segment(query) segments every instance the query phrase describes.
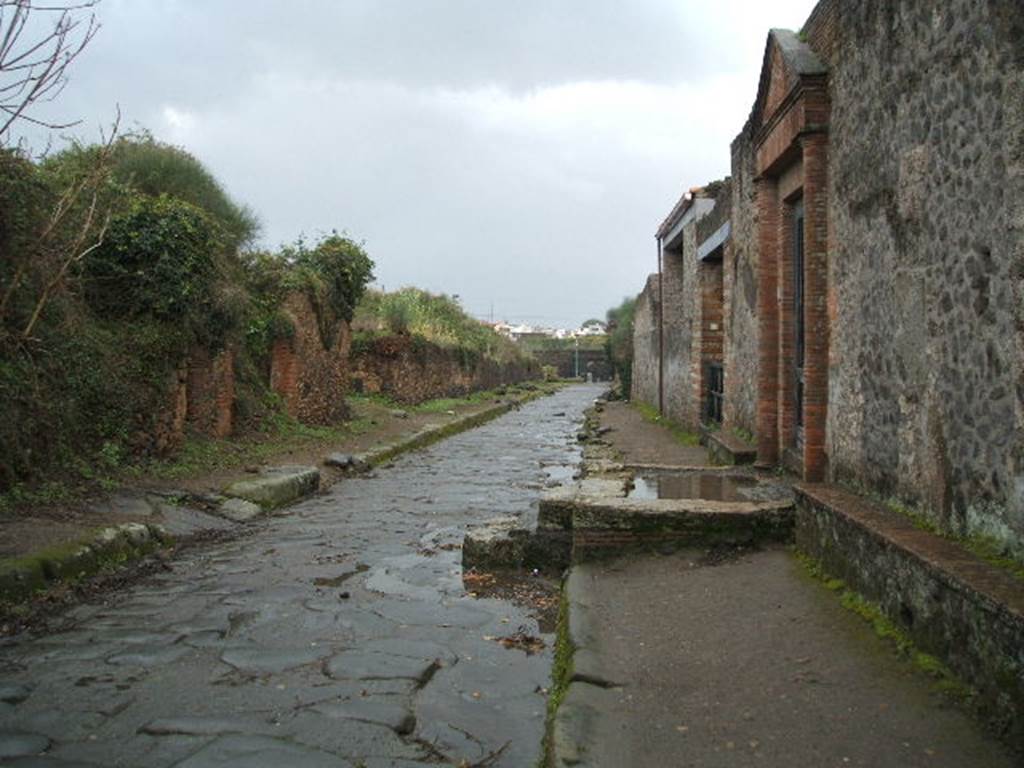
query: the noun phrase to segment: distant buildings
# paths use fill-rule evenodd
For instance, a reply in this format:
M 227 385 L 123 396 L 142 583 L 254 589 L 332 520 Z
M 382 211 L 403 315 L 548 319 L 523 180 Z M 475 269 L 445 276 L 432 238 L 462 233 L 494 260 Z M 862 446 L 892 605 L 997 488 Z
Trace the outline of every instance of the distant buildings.
M 495 331 L 517 342 L 548 339 L 554 339 L 561 340 L 605 335 L 606 330 L 603 323 L 597 322 L 591 322 L 580 328 L 571 330 L 542 327 L 524 324 L 512 325 L 503 321 L 492 324 Z

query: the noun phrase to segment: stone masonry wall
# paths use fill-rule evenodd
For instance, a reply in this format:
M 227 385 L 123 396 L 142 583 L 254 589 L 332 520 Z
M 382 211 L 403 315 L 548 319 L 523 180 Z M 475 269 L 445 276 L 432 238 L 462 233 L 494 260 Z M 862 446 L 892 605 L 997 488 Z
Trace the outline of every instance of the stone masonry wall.
M 348 324 L 342 321 L 336 324 L 329 339 L 324 340 L 317 316 L 309 299 L 304 293 L 297 292 L 288 296 L 282 305 L 282 311 L 291 321 L 294 331 L 293 337 L 278 339 L 271 351 L 270 386 L 282 399 L 288 413 L 303 423 L 312 424 L 331 424 L 341 422 L 347 415 L 345 397 L 348 386 L 348 358 L 351 336 Z
M 384 394 L 398 402 L 412 405 L 436 398 L 464 396 L 471 393 L 538 378 L 540 374 L 540 363 L 526 360 L 504 364 L 470 355 L 461 350 L 441 347 L 408 335 L 391 335 L 360 344 L 353 350 L 351 374 L 353 389 L 368 394 Z
M 694 344 L 693 321 L 697 310 L 693 298 L 693 286 L 696 275 L 695 266 L 696 238 L 694 224 L 690 223 L 685 227 L 682 252 L 667 251 L 663 254 L 665 359 L 664 368 L 665 416 L 675 422 L 692 428 L 694 418 L 690 361 Z
M 827 449 L 832 478 L 916 505 L 949 531 L 991 534 L 1024 548 L 1024 64 L 1024 7 L 1019 0 L 897 0 L 886 2 L 823 3 L 830 26 L 810 39 L 827 41 L 820 55 L 831 64 L 830 198 L 830 295 L 831 333 Z M 747 333 L 744 302 L 733 302 L 731 342 Z M 747 183 L 735 169 L 746 164 L 733 147 L 737 195 L 746 197 Z M 731 372 L 746 369 L 745 359 L 732 350 Z
M 188 428 L 200 434 L 216 438 L 224 438 L 231 434 L 233 425 L 233 411 L 235 392 L 234 350 L 228 347 L 213 355 L 205 348 L 194 348 L 190 354 L 187 366 L 186 395 L 186 421 Z
M 757 308 L 758 304 L 757 275 L 758 263 L 757 240 L 757 212 L 754 200 L 754 154 L 748 125 L 733 142 L 731 150 L 731 223 L 732 233 L 723 262 L 724 314 L 724 352 L 725 386 L 723 428 L 742 430 L 752 435 L 756 434 L 758 353 L 759 339 Z
M 637 299 L 634 317 L 632 383 L 630 395 L 631 400 L 658 406 L 659 351 L 658 326 L 658 274 L 653 274 L 648 277 L 644 288 Z

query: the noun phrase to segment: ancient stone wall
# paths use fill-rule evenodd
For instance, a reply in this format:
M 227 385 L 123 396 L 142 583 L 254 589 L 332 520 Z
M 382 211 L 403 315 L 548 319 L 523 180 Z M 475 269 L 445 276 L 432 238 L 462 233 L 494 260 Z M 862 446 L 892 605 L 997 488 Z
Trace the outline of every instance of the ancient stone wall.
M 445 348 L 409 335 L 392 335 L 361 342 L 353 349 L 351 363 L 352 386 L 354 391 L 367 394 L 383 394 L 398 402 L 411 405 L 442 397 L 460 397 L 475 392 L 540 378 L 540 363 L 530 360 L 502 363 L 459 349 Z
M 691 357 L 694 340 L 693 325 L 697 310 L 693 293 L 696 276 L 695 262 L 696 256 L 696 232 L 694 223 L 690 222 L 684 229 L 683 244 L 681 251 L 665 251 L 663 255 L 665 360 L 664 365 L 665 416 L 676 423 L 693 427 L 694 417 L 691 372 Z
M 595 381 L 610 381 L 613 376 L 611 364 L 604 350 L 582 349 L 579 352 L 579 375 L 585 377 L 591 373 Z M 540 366 L 550 365 L 556 368 L 561 378 L 573 378 L 576 374 L 576 351 L 571 349 L 534 351 L 533 355 Z
M 758 262 L 757 239 L 757 212 L 754 200 L 754 153 L 748 125 L 733 142 L 731 150 L 731 237 L 723 260 L 725 389 L 723 423 L 724 429 L 737 429 L 756 435 L 758 354 L 759 338 L 757 307 L 758 303 L 757 278 Z
M 229 347 L 213 354 L 205 348 L 197 347 L 191 351 L 187 365 L 186 394 L 186 426 L 193 432 L 210 437 L 223 438 L 231 434 L 233 425 L 233 411 L 235 391 L 234 350 Z
M 282 306 L 282 312 L 290 321 L 295 332 L 289 337 L 278 339 L 271 350 L 270 387 L 280 396 L 289 415 L 306 424 L 331 424 L 341 422 L 347 415 L 345 397 L 348 386 L 348 358 L 351 336 L 348 324 L 342 321 L 322 324 L 306 293 L 296 292 L 287 297 Z
M 827 449 L 831 477 L 917 506 L 948 530 L 991 534 L 1024 545 L 1024 139 L 1024 6 L 1017 0 L 892 1 L 825 4 L 833 25 L 828 35 L 816 32 L 810 43 L 834 47 L 820 53 L 831 65 L 829 310 L 831 323 Z M 731 340 L 740 335 L 734 307 Z
M 657 274 L 653 274 L 648 277 L 644 288 L 638 297 L 634 313 L 632 386 L 630 396 L 632 400 L 658 406 L 659 400 L 659 381 L 658 288 L 659 278 Z

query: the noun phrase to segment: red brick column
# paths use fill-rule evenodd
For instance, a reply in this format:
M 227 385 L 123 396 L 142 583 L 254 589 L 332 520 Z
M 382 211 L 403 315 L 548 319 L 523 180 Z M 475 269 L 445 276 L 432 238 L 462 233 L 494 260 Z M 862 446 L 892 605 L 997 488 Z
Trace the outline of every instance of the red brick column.
M 805 480 L 814 482 L 824 480 L 827 472 L 827 458 L 825 447 L 828 396 L 829 326 L 828 291 L 828 258 L 827 133 L 814 133 L 802 137 L 804 172 L 805 238 L 805 323 L 806 329 L 804 415 L 805 434 L 803 459 Z
M 756 204 L 758 215 L 758 277 L 759 353 L 757 422 L 758 430 L 758 463 L 775 465 L 779 457 L 778 402 L 779 316 L 778 295 L 779 253 L 779 203 L 776 179 L 761 177 L 755 181 Z

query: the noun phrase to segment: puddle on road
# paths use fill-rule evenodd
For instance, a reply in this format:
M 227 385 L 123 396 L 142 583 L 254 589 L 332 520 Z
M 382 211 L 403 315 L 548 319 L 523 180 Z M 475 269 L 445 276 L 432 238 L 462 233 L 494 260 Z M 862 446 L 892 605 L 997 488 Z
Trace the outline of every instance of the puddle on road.
M 566 484 L 572 482 L 577 471 L 576 465 L 560 465 L 547 465 L 542 467 L 545 474 L 545 485 L 549 487 Z
M 518 606 L 527 609 L 538 622 L 538 631 L 543 634 L 554 633 L 556 629 L 560 594 L 559 582 L 542 574 L 534 575 L 528 572 L 492 572 L 471 570 L 463 573 L 463 582 L 465 590 L 470 597 L 481 599 L 490 598 L 509 601 Z
M 665 499 L 696 499 L 731 502 L 748 501 L 752 498 L 745 491 L 756 487 L 759 483 L 755 478 L 715 473 L 692 472 L 688 473 L 647 473 L 637 474 L 633 482 L 633 487 L 627 494 L 627 498 L 644 500 Z
M 320 577 L 314 578 L 313 583 L 317 586 L 337 587 L 349 579 L 358 574 L 369 570 L 369 566 L 360 562 L 353 570 L 345 572 L 336 577 Z

